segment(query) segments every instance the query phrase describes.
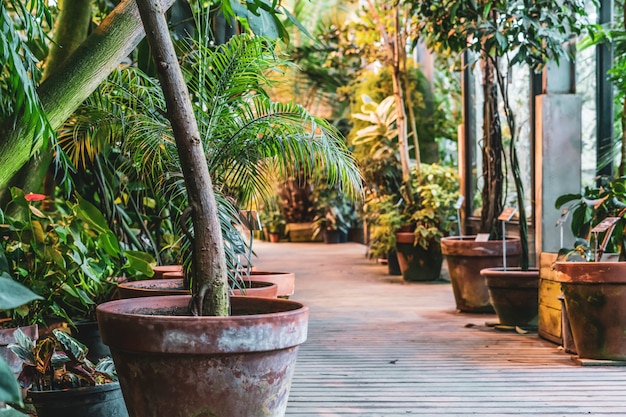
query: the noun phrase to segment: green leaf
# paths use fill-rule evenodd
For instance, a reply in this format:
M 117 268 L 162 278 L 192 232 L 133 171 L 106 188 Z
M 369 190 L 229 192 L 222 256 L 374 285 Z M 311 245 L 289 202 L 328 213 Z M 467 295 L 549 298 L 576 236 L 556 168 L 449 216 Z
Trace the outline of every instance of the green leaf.
M 555 203 L 555 208 L 557 209 L 561 208 L 564 204 L 574 201 L 581 200 L 582 196 L 579 192 L 578 194 L 565 194 L 558 197 Z
M 65 332 L 58 329 L 54 329 L 53 332 L 56 339 L 60 342 L 62 346 L 64 351 L 73 359 L 80 363 L 84 362 L 88 352 L 88 348 Z
M 295 16 L 292 15 L 289 10 L 288 10 L 283 6 L 282 5 L 281 9 L 288 19 L 290 21 L 301 31 L 304 35 L 313 40 L 315 40 L 313 36 L 310 33 Z
M 42 298 L 26 287 L 10 278 L 9 274 L 3 273 L 0 276 L 0 310 L 12 309 L 28 303 L 35 300 L 41 300 Z
M 105 233 L 110 230 L 107 222 L 105 218 L 99 210 L 92 204 L 83 198 L 79 196 L 78 198 L 77 215 L 96 229 L 99 233 Z
M 126 268 L 132 271 L 136 271 L 141 274 L 150 277 L 154 275 L 153 267 L 156 263 L 155 259 L 149 254 L 145 252 L 137 251 L 125 251 L 124 254 L 126 258 Z
M 248 12 L 247 19 L 251 29 L 256 35 L 268 37 L 272 39 L 277 39 L 279 36 L 279 29 L 271 13 L 262 9 L 258 9 L 258 16 L 252 12 Z
M 103 248 L 108 255 L 119 259 L 121 253 L 121 249 L 118 241 L 116 236 L 111 230 L 107 230 L 106 232 L 99 235 L 98 240 L 99 245 Z
M 13 403 L 22 403 L 20 387 L 13 373 L 8 365 L 1 356 L 0 359 L 0 403 L 8 402 Z

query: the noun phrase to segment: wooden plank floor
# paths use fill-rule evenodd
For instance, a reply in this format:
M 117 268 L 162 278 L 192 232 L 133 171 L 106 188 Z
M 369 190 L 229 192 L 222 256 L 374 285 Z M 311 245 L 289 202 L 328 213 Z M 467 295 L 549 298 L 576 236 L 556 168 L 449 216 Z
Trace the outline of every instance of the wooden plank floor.
M 278 243 L 254 242 L 258 259 L 253 263 L 258 270 L 288 270 L 296 273 L 296 293 L 292 298 L 310 307 L 309 338 L 300 349 L 286 417 L 338 416 L 372 416 L 383 417 L 417 415 L 430 416 L 626 416 L 626 368 L 615 366 L 580 366 L 556 345 L 541 339 L 534 333 L 522 335 L 514 332 L 497 330 L 485 324 L 496 321 L 495 315 L 470 315 L 456 312 L 450 284 L 444 280 L 431 283 L 405 283 L 386 274 L 386 268 L 364 258 L 364 246 L 356 244 Z

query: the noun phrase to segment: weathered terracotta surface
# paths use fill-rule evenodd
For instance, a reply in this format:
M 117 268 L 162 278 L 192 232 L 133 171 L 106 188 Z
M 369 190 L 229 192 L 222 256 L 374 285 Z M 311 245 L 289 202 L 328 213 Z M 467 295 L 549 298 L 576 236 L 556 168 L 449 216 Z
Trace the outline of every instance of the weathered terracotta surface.
M 222 417 L 249 417 L 284 416 L 298 347 L 307 337 L 308 309 L 299 303 L 289 300 L 248 297 L 231 297 L 233 315 L 228 317 L 195 317 L 186 315 L 190 296 L 164 296 L 111 301 L 99 306 L 97 312 L 103 340 L 110 346 L 130 416 L 138 417 L 158 416 L 179 417 L 201 416 Z
M 278 287 L 278 291 L 277 295 L 280 297 L 288 297 L 293 295 L 295 290 L 295 274 L 288 272 L 280 272 L 258 271 L 252 270 L 250 273 L 250 279 L 275 283 Z
M 578 354 L 582 358 L 616 360 L 626 361 L 626 263 L 622 262 L 555 262 L 556 278 L 561 284 L 565 300 L 567 312 L 572 333 Z
M 538 319 L 539 287 L 539 270 L 535 268 L 523 272 L 518 268 L 507 268 L 506 272 L 503 268 L 489 268 L 481 270 L 481 274 L 485 279 L 492 304 L 498 316 L 501 325 L 526 327 L 531 326 L 537 326 Z
M 185 295 L 190 294 L 188 290 L 184 288 L 183 279 L 170 279 L 148 280 L 126 282 L 119 285 L 118 289 L 120 297 L 124 299 L 129 298 L 157 296 L 172 295 Z M 232 295 L 242 295 L 258 297 L 277 298 L 278 286 L 272 282 L 252 281 L 242 282 L 243 290 L 239 288 L 232 289 Z
M 153 279 L 162 279 L 164 278 L 163 274 L 166 273 L 170 272 L 181 273 L 183 272 L 182 265 L 160 265 L 153 267 L 154 272 Z
M 462 312 L 494 312 L 484 278 L 479 274 L 482 269 L 503 266 L 503 254 L 502 241 L 475 242 L 475 236 L 455 236 L 443 238 L 441 242 L 442 252 L 447 262 L 451 282 L 457 308 Z M 521 252 L 520 239 L 506 238 L 507 267 L 519 266 L 519 257 Z

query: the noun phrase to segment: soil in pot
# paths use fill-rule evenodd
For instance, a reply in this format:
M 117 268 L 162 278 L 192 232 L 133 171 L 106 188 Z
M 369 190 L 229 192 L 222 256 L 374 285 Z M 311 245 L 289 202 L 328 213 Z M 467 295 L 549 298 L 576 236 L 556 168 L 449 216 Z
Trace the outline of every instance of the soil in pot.
M 481 313 L 494 313 L 491 303 L 487 286 L 484 279 L 480 274 L 481 269 L 503 266 L 503 254 L 502 241 L 475 242 L 475 236 L 456 236 L 442 238 L 441 243 L 442 252 L 446 260 L 457 309 L 462 312 Z M 507 267 L 519 266 L 519 257 L 521 252 L 520 239 L 506 238 Z
M 538 293 L 539 283 L 539 270 L 535 268 L 523 272 L 518 268 L 508 268 L 504 270 L 500 268 L 488 268 L 481 271 L 481 275 L 485 278 L 491 301 L 501 325 L 525 328 L 536 328 L 538 321 L 538 309 L 539 297 Z
M 206 416 L 223 417 L 278 417 L 284 415 L 295 364 L 298 346 L 306 340 L 308 309 L 300 304 L 289 300 L 248 297 L 231 297 L 232 317 L 196 317 L 188 315 L 189 296 L 165 296 L 112 301 L 99 306 L 97 312 L 104 341 L 110 346 L 130 416 L 139 417 L 165 416 L 170 417 Z
M 142 297 L 174 295 L 189 295 L 189 290 L 185 288 L 182 277 L 173 279 L 147 280 L 126 282 L 119 285 L 119 290 L 120 298 L 124 299 Z M 233 295 L 242 295 L 260 297 L 277 298 L 278 287 L 275 283 L 252 280 L 248 281 L 244 280 L 240 282 L 241 288 L 236 288 L 232 290 Z
M 29 391 L 28 395 L 37 411 L 37 417 L 128 417 L 128 414 L 122 393 L 118 382 L 111 383 L 89 387 L 74 388 L 62 390 L 42 391 Z

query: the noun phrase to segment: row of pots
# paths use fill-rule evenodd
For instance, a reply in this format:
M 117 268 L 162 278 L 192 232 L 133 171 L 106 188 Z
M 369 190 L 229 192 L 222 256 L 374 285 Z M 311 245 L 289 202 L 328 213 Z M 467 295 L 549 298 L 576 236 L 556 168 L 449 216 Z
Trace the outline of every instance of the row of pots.
M 457 308 L 465 312 L 488 312 L 493 308 L 497 314 L 500 324 L 508 326 L 537 326 L 539 295 L 539 270 L 520 271 L 516 266 L 519 253 L 519 240 L 506 240 L 507 266 L 513 266 L 505 271 L 500 267 L 493 268 L 494 265 L 502 265 L 503 241 L 475 242 L 473 236 L 444 238 L 442 242 L 442 250 L 447 260 Z M 626 262 L 556 262 L 553 266 L 555 270 L 555 280 L 560 283 L 565 305 L 565 320 L 571 330 L 576 352 L 580 358 L 626 361 Z

